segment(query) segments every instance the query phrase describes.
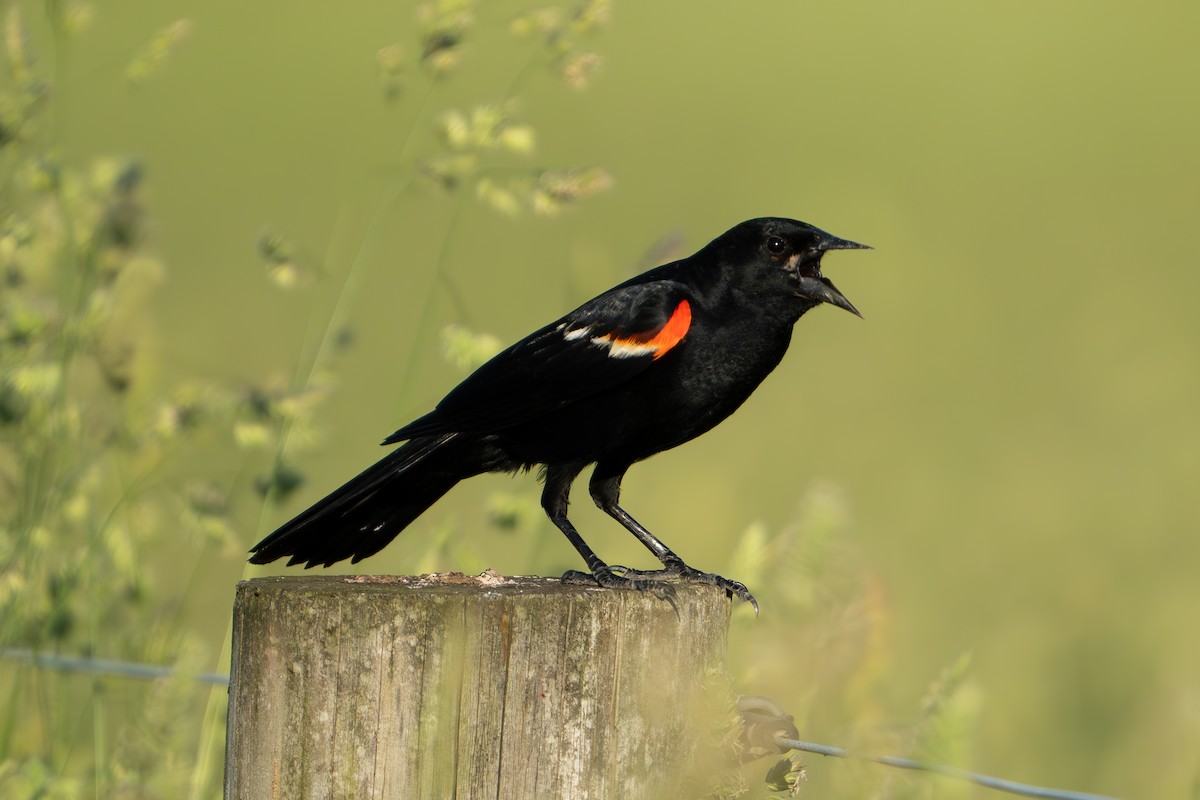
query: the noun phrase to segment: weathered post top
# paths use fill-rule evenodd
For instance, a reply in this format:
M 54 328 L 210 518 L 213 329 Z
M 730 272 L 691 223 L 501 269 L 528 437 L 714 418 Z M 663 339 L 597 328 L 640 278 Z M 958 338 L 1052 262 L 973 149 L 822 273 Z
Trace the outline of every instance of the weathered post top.
M 647 593 L 568 585 L 550 578 L 504 578 L 489 572 L 481 576 L 358 577 L 322 576 L 263 578 L 239 583 L 235 603 L 225 798 L 606 798 L 677 797 L 707 733 L 696 729 L 696 706 L 705 678 L 723 668 L 730 603 L 717 587 L 679 585 L 672 603 Z

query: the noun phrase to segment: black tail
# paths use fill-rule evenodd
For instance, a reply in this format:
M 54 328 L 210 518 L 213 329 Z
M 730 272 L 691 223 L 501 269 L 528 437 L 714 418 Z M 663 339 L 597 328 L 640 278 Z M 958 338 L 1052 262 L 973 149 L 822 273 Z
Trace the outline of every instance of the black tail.
M 264 564 L 289 555 L 288 566 L 304 562 L 307 568 L 320 564 L 327 567 L 348 557 L 357 562 L 376 553 L 461 480 L 487 470 L 478 441 L 453 432 L 409 441 L 252 547 L 251 563 Z

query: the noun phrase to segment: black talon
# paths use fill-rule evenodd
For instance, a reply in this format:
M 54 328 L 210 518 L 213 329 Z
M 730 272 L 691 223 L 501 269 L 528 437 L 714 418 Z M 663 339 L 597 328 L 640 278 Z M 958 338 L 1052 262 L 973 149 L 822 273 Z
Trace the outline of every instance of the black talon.
M 561 576 L 561 580 L 564 584 L 573 585 L 598 586 L 600 582 L 590 573 L 574 570 L 568 570 Z
M 561 579 L 567 585 L 585 585 L 613 589 L 625 589 L 649 593 L 670 603 L 677 613 L 676 597 L 677 593 L 673 586 L 658 579 L 633 579 L 624 574 L 618 574 L 632 571 L 620 566 L 602 566 L 593 573 L 570 570 L 564 573 Z M 656 573 L 645 573 L 650 577 Z
M 751 604 L 757 617 L 760 608 L 753 595 L 743 583 L 712 573 L 707 573 L 688 566 L 680 560 L 675 560 L 666 564 L 662 570 L 649 571 L 629 569 L 624 569 L 623 577 L 641 580 L 672 580 L 684 583 L 693 583 L 718 586 L 724 590 L 729 598 L 736 597 Z

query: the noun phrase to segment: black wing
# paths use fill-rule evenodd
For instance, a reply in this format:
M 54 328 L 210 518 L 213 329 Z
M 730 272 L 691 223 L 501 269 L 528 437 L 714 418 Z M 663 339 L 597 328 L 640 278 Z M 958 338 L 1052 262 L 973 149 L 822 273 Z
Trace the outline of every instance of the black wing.
M 495 432 L 532 420 L 578 400 L 601 393 L 632 378 L 684 341 L 692 322 L 692 309 L 686 285 L 669 279 L 618 286 L 504 350 L 471 374 L 439 403 L 435 410 L 398 430 L 383 442 L 389 444 L 419 436 L 456 432 Z

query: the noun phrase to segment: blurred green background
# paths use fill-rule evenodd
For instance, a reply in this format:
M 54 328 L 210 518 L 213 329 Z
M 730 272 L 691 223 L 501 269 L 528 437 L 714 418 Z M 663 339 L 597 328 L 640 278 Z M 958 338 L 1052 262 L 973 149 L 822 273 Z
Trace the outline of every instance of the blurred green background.
M 828 257 L 825 269 L 866 318 L 820 308 L 799 323 L 790 355 L 741 412 L 707 436 L 631 470 L 623 503 L 694 565 L 727 573 L 747 530 L 784 531 L 814 492 L 836 495 L 841 532 L 872 608 L 842 620 L 855 637 L 867 616 L 879 640 L 868 648 L 871 701 L 856 700 L 854 720 L 826 709 L 798 719 L 803 738 L 847 744 L 858 725 L 903 726 L 941 670 L 968 651 L 975 709 L 967 766 L 1010 778 L 1128 797 L 1200 797 L 1200 598 L 1197 488 L 1200 483 L 1200 239 L 1194 230 L 1200 206 L 1200 6 L 1190 2 L 844 3 L 615 3 L 605 24 L 571 32 L 561 54 L 537 34 L 513 35 L 521 3 L 440 4 L 430 14 L 475 10 L 453 43 L 421 56 L 432 23 L 411 3 L 133 1 L 92 10 L 78 34 L 53 21 L 73 4 L 15 2 L 51 92 L 26 147 L 79 166 L 104 157 L 135 157 L 144 169 L 142 250 L 164 265 L 138 333 L 135 396 L 146 402 L 184 381 L 214 381 L 243 393 L 296 390 L 316 370 L 337 375 L 309 420 L 284 438 L 283 461 L 304 480 L 291 496 L 265 504 L 250 488 L 277 452 L 237 446 L 230 427 L 204 435 L 191 456 L 157 476 L 170 486 L 200 477 L 226 491 L 233 542 L 221 547 L 161 530 L 144 570 L 159 590 L 184 587 L 170 618 L 204 645 L 203 668 L 220 671 L 234 583 L 247 574 L 240 551 L 380 455 L 375 442 L 435 403 L 463 374 L 439 355 L 440 330 L 452 322 L 508 343 L 656 260 L 684 256 L 743 218 L 793 216 L 877 249 Z M 545 520 L 526 533 L 494 530 L 496 497 L 527 511 L 537 492 L 531 478 L 486 477 L 462 486 L 360 571 L 555 571 L 578 566 L 573 550 Z M 844 630 L 830 621 L 819 640 L 790 636 L 772 601 L 799 573 L 756 587 L 763 618 L 735 614 L 735 642 L 759 653 L 755 631 L 773 631 L 769 655 L 789 678 L 738 687 L 811 711 L 809 665 Z M 449 151 L 441 114 L 507 100 L 517 140 L 491 151 L 449 191 L 424 178 Z M 540 168 L 602 167 L 613 186 L 551 214 L 499 212 L 496 196 L 476 197 L 480 176 L 520 193 Z M 640 547 L 577 492 L 577 524 L 607 561 L 650 566 Z M 604 60 L 584 89 L 566 85 L 563 61 L 593 50 Z M 127 632 L 99 627 L 89 645 L 108 658 Z M 829 772 L 851 767 L 808 759 L 813 792 Z M 265 261 L 256 250 L 265 234 L 277 236 Z M 532 153 L 517 152 L 528 130 L 537 132 Z M 17 732 L 12 753 L 38 751 Z M 4 163 L 8 180 L 21 169 L 16 154 Z M 238 411 L 244 441 L 258 432 Z

